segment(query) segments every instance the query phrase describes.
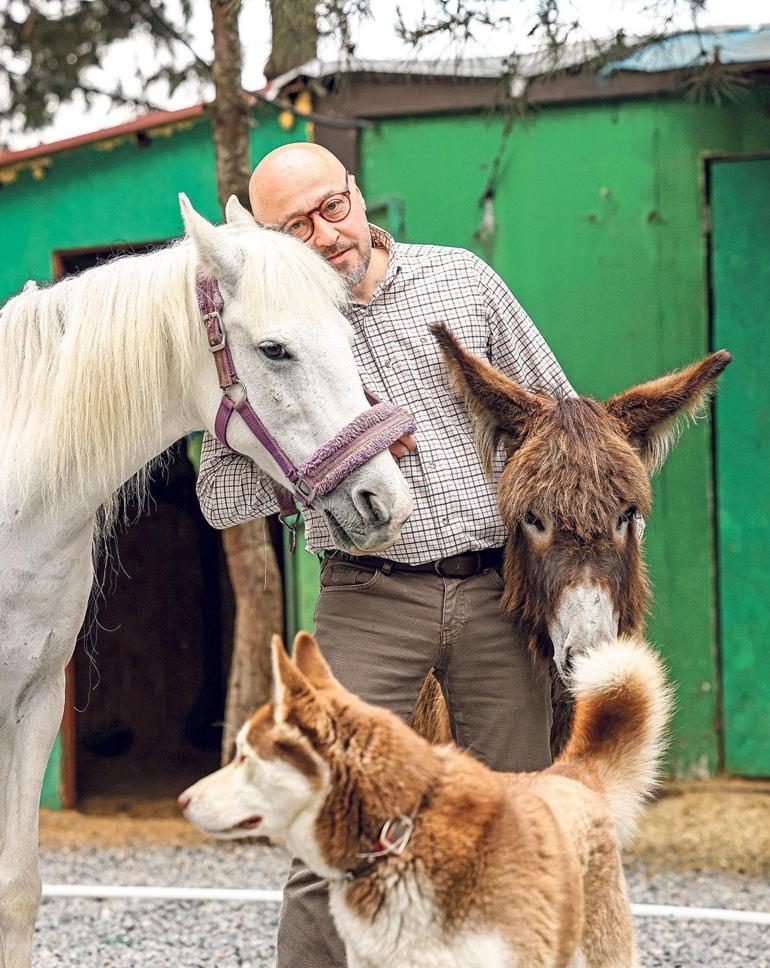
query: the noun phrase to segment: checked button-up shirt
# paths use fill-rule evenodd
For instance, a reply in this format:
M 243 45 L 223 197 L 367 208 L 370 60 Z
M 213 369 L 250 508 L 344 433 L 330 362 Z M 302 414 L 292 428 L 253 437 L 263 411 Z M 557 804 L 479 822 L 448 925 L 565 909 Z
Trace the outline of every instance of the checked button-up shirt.
M 506 533 L 496 504 L 496 485 L 505 457 L 499 453 L 491 482 L 486 478 L 475 446 L 469 413 L 452 393 L 437 345 L 427 329 L 431 323 L 446 323 L 465 347 L 529 389 L 538 389 L 554 395 L 571 395 L 574 391 L 536 327 L 498 275 L 474 254 L 459 248 L 397 243 L 385 231 L 372 226 L 373 245 L 385 247 L 390 255 L 385 276 L 367 305 L 351 304 L 346 311 L 354 330 L 353 350 L 363 384 L 383 398 L 404 407 L 416 420 L 417 451 L 400 459 L 399 466 L 412 491 L 415 509 L 387 558 L 416 565 L 465 552 L 503 546 Z M 278 511 L 269 479 L 246 457 L 224 447 L 208 433 L 203 441 L 197 490 L 204 515 L 214 527 L 223 528 Z M 314 553 L 335 547 L 321 511 L 305 511 L 307 548 Z

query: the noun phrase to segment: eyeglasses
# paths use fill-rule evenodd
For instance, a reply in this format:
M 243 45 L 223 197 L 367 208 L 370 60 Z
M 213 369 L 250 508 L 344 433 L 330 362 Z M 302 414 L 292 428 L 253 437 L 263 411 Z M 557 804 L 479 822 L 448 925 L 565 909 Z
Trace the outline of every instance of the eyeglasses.
M 303 242 L 310 239 L 314 231 L 312 216 L 318 214 L 326 221 L 332 223 L 340 222 L 347 217 L 351 209 L 351 190 L 346 188 L 345 191 L 335 193 L 325 198 L 318 207 L 306 213 L 292 217 L 283 224 L 280 231 Z M 346 169 L 345 176 L 345 184 L 348 185 L 349 173 Z

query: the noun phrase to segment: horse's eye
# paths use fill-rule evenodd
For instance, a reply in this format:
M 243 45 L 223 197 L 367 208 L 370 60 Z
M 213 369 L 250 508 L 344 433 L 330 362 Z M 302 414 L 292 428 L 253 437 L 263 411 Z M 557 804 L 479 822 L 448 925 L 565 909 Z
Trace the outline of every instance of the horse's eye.
M 617 527 L 620 528 L 625 524 L 629 524 L 631 520 L 635 517 L 637 510 L 636 506 L 630 506 L 626 511 L 621 514 L 619 518 Z
M 284 360 L 291 359 L 291 356 L 282 344 L 271 341 L 267 341 L 259 345 L 260 350 L 269 360 Z
M 541 520 L 530 510 L 528 510 L 525 515 L 525 520 L 526 524 L 534 528 L 541 533 L 545 531 L 545 526 Z

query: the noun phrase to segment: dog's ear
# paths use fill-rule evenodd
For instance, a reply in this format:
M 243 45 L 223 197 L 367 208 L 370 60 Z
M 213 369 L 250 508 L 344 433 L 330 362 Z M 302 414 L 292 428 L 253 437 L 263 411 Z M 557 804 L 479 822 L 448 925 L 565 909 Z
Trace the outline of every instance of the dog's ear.
M 277 724 L 284 723 L 292 706 L 303 699 L 312 701 L 315 697 L 315 691 L 305 676 L 290 659 L 280 636 L 274 635 L 271 642 L 272 657 L 274 716 Z
M 315 637 L 306 631 L 299 631 L 295 638 L 293 646 L 293 655 L 296 666 L 306 677 L 315 688 L 322 688 L 339 685 L 322 654 Z

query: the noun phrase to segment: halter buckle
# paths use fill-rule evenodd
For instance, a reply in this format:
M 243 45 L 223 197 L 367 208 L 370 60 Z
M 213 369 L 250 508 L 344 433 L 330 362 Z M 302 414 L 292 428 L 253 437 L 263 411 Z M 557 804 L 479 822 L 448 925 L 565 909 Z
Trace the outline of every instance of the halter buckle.
M 312 485 L 303 477 L 299 476 L 294 484 L 294 488 L 301 495 L 308 505 L 312 504 L 317 495 L 316 492 L 316 486 Z
M 221 319 L 221 314 L 217 311 L 212 311 L 203 314 L 202 319 L 207 331 L 209 352 L 215 353 L 225 348 L 226 344 L 226 334 Z M 213 329 L 209 322 L 216 319 L 216 324 L 218 331 L 221 335 L 220 341 L 212 345 L 210 341 L 210 335 Z

